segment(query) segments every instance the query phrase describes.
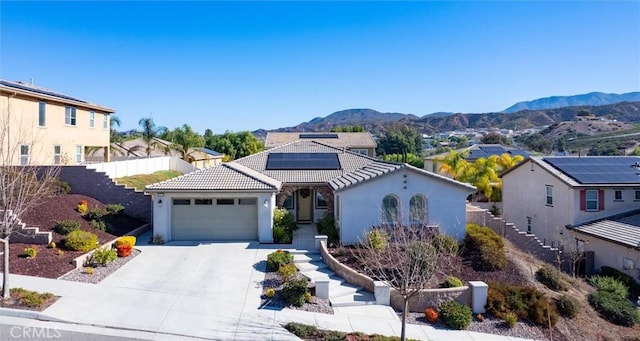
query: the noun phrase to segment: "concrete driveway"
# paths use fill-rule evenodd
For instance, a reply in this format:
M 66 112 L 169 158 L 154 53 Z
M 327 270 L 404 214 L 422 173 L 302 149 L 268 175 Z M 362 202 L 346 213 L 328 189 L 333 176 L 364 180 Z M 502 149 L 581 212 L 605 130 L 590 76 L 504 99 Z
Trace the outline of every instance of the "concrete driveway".
M 223 242 L 217 243 L 171 242 L 161 246 L 149 245 L 135 246 L 143 252 L 97 285 L 88 285 L 80 283 L 56 281 L 68 287 L 62 298 L 44 312 L 60 319 L 84 323 L 152 331 L 168 335 L 178 335 L 220 340 L 243 339 L 255 339 L 256 335 L 261 339 L 291 339 L 291 335 L 275 322 L 273 311 L 259 311 L 261 284 L 266 266 L 264 261 L 271 248 L 261 249 L 259 242 Z

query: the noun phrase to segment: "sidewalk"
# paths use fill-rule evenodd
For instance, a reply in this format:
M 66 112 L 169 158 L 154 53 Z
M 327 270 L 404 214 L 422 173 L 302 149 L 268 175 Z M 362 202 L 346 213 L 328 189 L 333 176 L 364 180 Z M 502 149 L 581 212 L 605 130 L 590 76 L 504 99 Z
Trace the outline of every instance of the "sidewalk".
M 28 312 L 19 317 L 68 322 L 74 324 L 131 330 L 132 337 L 156 340 L 168 340 L 180 337 L 222 340 L 297 340 L 295 336 L 286 331 L 282 326 L 288 322 L 297 322 L 315 325 L 319 328 L 350 332 L 355 331 L 388 335 L 399 335 L 401 328 L 400 320 L 391 308 L 383 306 L 368 306 L 335 308 L 332 315 L 285 309 L 280 310 L 260 309 L 261 281 L 265 275 L 257 265 L 249 269 L 238 269 L 237 274 L 224 274 L 213 273 L 198 263 L 198 270 L 185 269 L 185 273 L 202 272 L 208 275 L 210 280 L 224 280 L 223 276 L 247 277 L 251 279 L 248 286 L 234 288 L 233 292 L 213 293 L 207 291 L 203 282 L 203 288 L 181 288 L 177 291 L 170 283 L 149 283 L 147 287 L 130 288 L 118 271 L 98 284 L 90 284 L 17 275 L 11 275 L 10 287 L 21 287 L 42 292 L 51 292 L 63 298 L 41 313 Z M 522 340 L 503 336 L 462 331 L 439 330 L 427 325 L 413 325 L 407 324 L 407 337 L 421 340 L 445 341 L 449 340 L 472 341 L 494 340 L 499 341 Z M 185 251 L 184 247 L 173 248 L 166 246 L 140 245 L 142 253 L 119 270 L 126 274 L 125 267 L 133 266 L 155 272 L 162 271 L 161 266 L 149 268 L 145 261 L 152 261 L 158 257 L 155 253 Z M 260 264 L 277 245 L 260 245 L 255 248 L 246 247 L 243 253 L 234 257 L 242 257 L 247 264 Z M 0 309 L 0 320 L 9 313 L 7 309 Z M 195 248 L 189 252 L 206 252 L 206 246 L 201 249 Z M 214 245 L 221 248 L 230 247 L 234 245 Z M 176 279 L 167 277 L 168 282 Z M 145 274 L 141 273 L 141 282 Z

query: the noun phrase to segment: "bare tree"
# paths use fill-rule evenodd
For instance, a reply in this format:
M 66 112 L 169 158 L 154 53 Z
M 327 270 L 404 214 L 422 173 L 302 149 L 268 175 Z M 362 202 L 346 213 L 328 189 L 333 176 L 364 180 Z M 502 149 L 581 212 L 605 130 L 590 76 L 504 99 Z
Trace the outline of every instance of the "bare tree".
M 3 245 L 3 273 L 2 294 L 3 298 L 9 298 L 9 249 L 10 237 L 14 233 L 24 214 L 41 203 L 43 199 L 53 194 L 59 168 L 55 167 L 38 167 L 31 165 L 30 158 L 34 143 L 37 139 L 33 135 L 29 135 L 30 130 L 27 124 L 23 124 L 21 113 L 17 113 L 12 118 L 10 98 L 0 100 L 0 241 Z
M 393 223 L 372 229 L 367 235 L 366 240 L 359 245 L 356 254 L 359 261 L 363 264 L 364 272 L 369 276 L 375 279 L 386 283 L 400 294 L 403 300 L 401 340 L 406 340 L 406 319 L 408 311 L 409 301 L 412 297 L 419 295 L 422 290 L 430 286 L 430 281 L 437 271 L 437 265 L 446 258 L 444 248 L 436 247 L 433 242 L 435 237 L 438 233 L 437 228 L 431 227 L 421 224 L 413 224 L 409 226 Z

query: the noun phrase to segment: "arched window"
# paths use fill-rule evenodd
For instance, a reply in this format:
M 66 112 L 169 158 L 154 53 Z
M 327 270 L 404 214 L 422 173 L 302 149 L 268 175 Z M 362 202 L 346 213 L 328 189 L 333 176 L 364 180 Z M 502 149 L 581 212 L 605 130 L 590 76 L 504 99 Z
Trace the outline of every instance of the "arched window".
M 410 218 L 412 224 L 421 223 L 425 223 L 428 221 L 427 210 L 427 201 L 424 195 L 416 194 L 410 200 Z
M 383 198 L 382 206 L 383 212 L 383 222 L 387 224 L 392 224 L 400 222 L 399 217 L 398 199 L 393 195 L 388 195 Z

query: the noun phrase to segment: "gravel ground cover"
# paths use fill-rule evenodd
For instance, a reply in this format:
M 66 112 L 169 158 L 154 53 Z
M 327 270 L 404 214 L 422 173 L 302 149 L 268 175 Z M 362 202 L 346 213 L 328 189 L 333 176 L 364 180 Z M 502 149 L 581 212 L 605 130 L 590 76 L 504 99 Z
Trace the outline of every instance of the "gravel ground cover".
M 128 257 L 119 257 L 114 261 L 104 266 L 99 266 L 93 267 L 93 274 L 88 274 L 85 267 L 81 268 L 75 269 L 63 275 L 58 279 L 79 282 L 90 283 L 94 284 L 98 283 L 107 277 L 112 273 L 141 253 L 142 252 L 134 248 Z

